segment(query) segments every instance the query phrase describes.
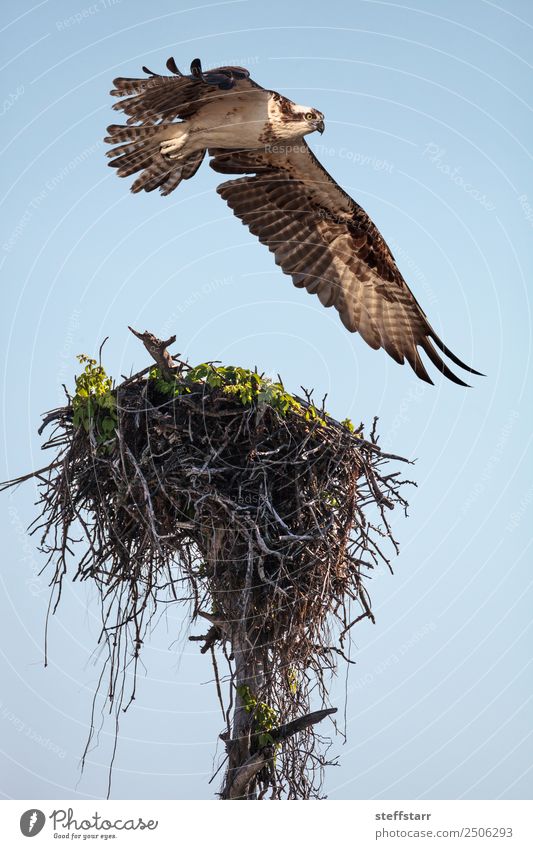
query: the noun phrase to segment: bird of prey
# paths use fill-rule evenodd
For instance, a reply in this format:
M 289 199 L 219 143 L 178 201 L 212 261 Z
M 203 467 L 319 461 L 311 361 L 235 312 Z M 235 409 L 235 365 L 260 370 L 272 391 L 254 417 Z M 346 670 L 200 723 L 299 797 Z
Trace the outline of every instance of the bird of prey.
M 291 277 L 294 285 L 318 296 L 324 307 L 335 306 L 346 329 L 359 333 L 373 349 L 383 348 L 398 364 L 407 361 L 420 379 L 433 383 L 420 357 L 420 348 L 446 377 L 459 385 L 467 385 L 449 369 L 441 354 L 466 371 L 479 375 L 450 351 L 435 332 L 404 279 L 387 244 L 365 211 L 337 184 L 312 153 L 304 137 L 312 132 L 324 132 L 324 116 L 318 109 L 297 104 L 277 92 L 258 86 L 243 67 L 221 67 L 203 72 L 199 58 L 192 62 L 189 76 L 181 73 L 172 57 L 166 63 L 171 75 L 159 75 L 144 67 L 145 78 L 116 78 L 111 94 L 120 98 L 113 108 L 127 114 L 126 125 L 110 125 L 105 141 L 115 146 L 107 152 L 120 177 L 139 173 L 131 188 L 133 192 L 159 190 L 163 196 L 172 192 L 183 181 L 193 177 L 208 152 L 211 166 L 217 173 L 241 175 L 218 186 L 218 193 L 255 236 L 274 253 L 276 263 Z

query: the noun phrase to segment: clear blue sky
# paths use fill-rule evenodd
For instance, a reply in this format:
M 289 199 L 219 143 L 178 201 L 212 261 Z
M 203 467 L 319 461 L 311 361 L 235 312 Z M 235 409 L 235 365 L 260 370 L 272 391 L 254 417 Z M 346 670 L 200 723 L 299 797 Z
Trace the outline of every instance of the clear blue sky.
M 331 798 L 525 798 L 531 796 L 531 559 L 528 555 L 533 502 L 530 456 L 531 414 L 525 389 L 530 365 L 533 190 L 531 183 L 531 45 L 533 10 L 527 0 L 379 2 L 375 0 L 319 3 L 242 0 L 201 5 L 181 0 L 126 0 L 11 2 L 2 5 L 2 228 L 0 258 L 2 271 L 3 479 L 45 464 L 36 432 L 42 412 L 62 403 L 62 382 L 72 386 L 77 352 L 95 353 L 106 335 L 105 366 L 117 377 L 147 363 L 144 351 L 126 326 L 178 335 L 177 350 L 194 362 L 215 358 L 283 375 L 288 388 L 314 387 L 334 415 L 368 421 L 379 413 L 385 446 L 417 460 L 409 520 L 394 516 L 402 547 L 393 576 L 379 571 L 371 587 L 377 625 L 362 624 L 354 635 L 356 664 L 348 681 L 348 743 L 335 742 L 341 765 L 327 774 L 326 790 Z M 326 133 L 310 140 L 328 170 L 369 212 L 389 242 L 407 280 L 449 347 L 488 375 L 468 391 L 439 380 L 433 388 L 344 330 L 334 313 L 291 285 L 268 253 L 230 213 L 213 189 L 220 178 L 207 167 L 170 197 L 134 196 L 106 165 L 102 136 L 113 117 L 108 94 L 114 75 L 136 75 L 143 63 L 159 71 L 170 54 L 184 67 L 198 54 L 205 65 L 245 64 L 260 83 L 325 112 Z M 31 483 L 0 501 L 3 546 L 1 627 L 2 687 L 0 714 L 3 796 L 19 798 L 102 797 L 105 789 L 113 723 L 107 722 L 81 782 L 78 771 L 97 674 L 98 607 L 92 587 L 68 584 L 50 631 L 50 667 L 42 667 L 43 630 L 48 594 L 46 577 L 36 575 L 45 562 L 24 530 L 34 515 L 35 487 Z M 116 798 L 206 798 L 216 738 L 222 727 L 208 662 L 187 639 L 183 611 L 175 608 L 160 621 L 144 651 L 146 670 L 134 708 L 123 718 L 113 786 Z M 332 698 L 342 708 L 344 670 Z

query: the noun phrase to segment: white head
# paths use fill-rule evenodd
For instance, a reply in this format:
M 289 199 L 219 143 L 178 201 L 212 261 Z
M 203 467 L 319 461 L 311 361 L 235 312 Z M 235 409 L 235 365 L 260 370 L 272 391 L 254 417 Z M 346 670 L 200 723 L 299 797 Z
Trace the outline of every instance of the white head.
M 276 93 L 271 99 L 269 106 L 269 118 L 275 135 L 279 138 L 290 138 L 301 137 L 316 131 L 323 133 L 325 127 L 323 114 L 313 107 L 296 104 L 290 100 Z

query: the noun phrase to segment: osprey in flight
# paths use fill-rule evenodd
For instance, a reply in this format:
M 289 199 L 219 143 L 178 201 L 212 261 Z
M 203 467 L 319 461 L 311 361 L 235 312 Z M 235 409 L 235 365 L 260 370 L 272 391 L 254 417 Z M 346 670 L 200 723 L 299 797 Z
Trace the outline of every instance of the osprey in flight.
M 303 137 L 315 131 L 324 132 L 324 116 L 316 109 L 298 104 L 255 83 L 243 67 L 222 67 L 203 72 L 199 58 L 192 62 L 190 75 L 181 74 L 172 57 L 166 62 L 172 77 L 156 74 L 143 67 L 144 79 L 116 78 L 111 94 L 121 98 L 113 107 L 128 116 L 126 125 L 110 125 L 105 141 L 116 146 L 107 152 L 120 177 L 140 173 L 131 186 L 133 192 L 158 190 L 167 196 L 184 180 L 193 177 L 208 151 L 211 166 L 217 173 L 246 175 L 223 183 L 216 189 L 240 219 L 274 254 L 276 263 L 292 278 L 294 285 L 317 295 L 325 307 L 335 306 L 346 329 L 359 333 L 373 349 L 381 347 L 401 365 L 406 359 L 419 378 L 432 383 L 420 356 L 419 347 L 445 376 L 457 384 L 467 385 L 447 367 L 436 348 L 465 371 L 480 375 L 451 352 L 438 337 L 403 278 L 384 239 L 363 209 L 334 181 L 310 150 Z

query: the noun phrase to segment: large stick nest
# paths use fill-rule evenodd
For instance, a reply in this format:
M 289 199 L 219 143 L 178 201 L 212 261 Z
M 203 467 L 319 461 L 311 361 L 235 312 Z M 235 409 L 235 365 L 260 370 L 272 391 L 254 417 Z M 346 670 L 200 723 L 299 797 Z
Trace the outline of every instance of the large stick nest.
M 392 456 L 380 451 L 374 428 L 367 439 L 349 425 L 335 421 L 307 397 L 287 396 L 257 375 L 255 380 L 248 372 L 245 394 L 239 372 L 207 365 L 202 373 L 172 359 L 164 344 L 144 333 L 142 339 L 158 364 L 106 391 L 106 404 L 88 400 L 83 419 L 79 396 L 45 417 L 55 430 L 45 446 L 57 452 L 54 462 L 39 474 L 41 543 L 55 569 L 53 579 L 54 607 L 60 599 L 62 580 L 72 559 L 77 562 L 76 579 L 94 581 L 102 598 L 103 638 L 108 645 L 107 694 L 118 710 L 134 696 L 135 684 L 126 692 L 127 670 L 134 673 L 147 628 L 161 601 L 189 600 L 193 619 L 200 616 L 210 622 L 209 632 L 198 638 L 212 654 L 219 696 L 227 725 L 225 740 L 231 736 L 229 718 L 235 695 L 234 645 L 238 634 L 262 669 L 253 698 L 270 708 L 279 727 L 315 706 L 328 707 L 327 675 L 346 652 L 345 640 L 351 627 L 362 618 L 373 618 L 364 578 L 379 561 L 389 562 L 384 548 L 397 549 L 386 516 L 395 505 L 406 508 L 398 472 L 390 470 Z M 324 758 L 312 726 L 288 740 L 263 778 L 275 797 L 308 798 L 318 794 Z M 214 648 L 219 646 L 229 663 L 229 703 L 224 702 Z

